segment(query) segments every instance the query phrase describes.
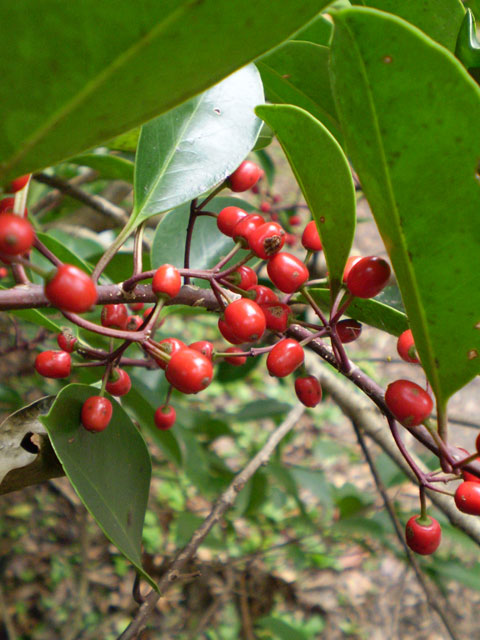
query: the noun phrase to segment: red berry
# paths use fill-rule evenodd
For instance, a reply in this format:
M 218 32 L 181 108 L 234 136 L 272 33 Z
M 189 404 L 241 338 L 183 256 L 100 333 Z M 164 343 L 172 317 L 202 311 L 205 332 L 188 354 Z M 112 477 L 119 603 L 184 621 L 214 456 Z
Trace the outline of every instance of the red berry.
M 228 281 L 244 290 L 247 290 L 256 285 L 257 285 L 258 280 L 256 272 L 251 268 L 246 265 L 241 265 L 226 277 Z
M 267 265 L 267 271 L 270 278 L 279 290 L 285 293 L 292 293 L 298 290 L 309 278 L 309 273 L 307 268 L 304 263 L 295 256 L 286 252 L 280 252 L 273 256 L 269 261 Z
M 273 202 L 277 204 L 277 203 L 281 202 L 282 198 L 282 196 L 278 194 L 275 194 L 273 197 Z
M 414 515 L 407 521 L 405 532 L 406 542 L 410 549 L 419 554 L 424 555 L 429 555 L 435 552 L 441 541 L 441 527 L 435 518 L 427 516 L 424 523 L 420 515 Z
M 77 339 L 69 329 L 66 329 L 61 332 L 63 333 L 58 334 L 57 339 L 58 346 L 64 351 L 68 353 L 72 353 L 75 349 L 75 346 L 77 342 Z
M 144 307 L 144 303 L 142 302 L 136 302 L 138 303 L 133 303 L 129 304 L 129 308 L 133 311 L 139 311 L 143 309 Z
M 7 198 L 3 198 L 0 202 L 0 213 L 7 212 L 13 212 L 14 208 L 15 198 L 13 197 L 5 197 Z
M 259 305 L 263 305 L 269 302 L 278 302 L 278 297 L 274 291 L 268 287 L 261 285 L 254 285 L 247 290 L 255 292 L 255 296 L 254 301 Z
M 261 225 L 251 232 L 248 237 L 249 247 L 255 254 L 256 256 L 266 260 L 270 258 L 281 250 L 285 241 L 285 231 L 277 222 L 268 222 Z
M 480 482 L 463 481 L 457 488 L 455 494 L 455 502 L 457 507 L 461 512 L 473 515 L 480 515 Z
M 306 226 L 303 232 L 302 237 L 302 244 L 305 249 L 312 251 L 318 251 L 322 250 L 322 245 L 318 230 L 316 224 L 314 220 L 311 220 Z
M 370 256 L 359 259 L 351 268 L 347 278 L 346 284 L 351 294 L 357 297 L 366 299 L 376 296 L 386 285 L 390 277 L 391 271 L 389 264 L 381 258 L 376 256 Z
M 476 438 L 476 441 L 475 445 L 478 453 L 479 452 L 480 454 L 480 433 Z
M 265 201 L 260 204 L 260 210 L 264 213 L 268 213 L 271 211 L 272 207 L 270 203 Z
M 126 325 L 125 326 L 125 330 L 130 331 L 137 331 L 143 323 L 143 318 L 137 315 L 132 315 L 127 317 Z
M 211 342 L 204 340 L 198 341 L 189 345 L 189 348 L 193 349 L 201 353 L 210 360 L 212 360 L 214 350 L 214 346 Z
M 13 180 L 7 188 L 8 193 L 15 193 L 19 191 L 24 188 L 27 184 L 30 177 L 30 174 L 25 174 Z
M 262 170 L 254 163 L 248 160 L 241 163 L 241 164 L 230 176 L 228 180 L 231 190 L 235 192 L 242 192 L 247 190 L 254 186 L 260 178 L 262 174 Z
M 259 186 L 258 184 L 254 184 L 251 188 L 252 193 L 257 194 L 259 194 L 260 191 Z
M 247 212 L 236 206 L 230 206 L 221 210 L 217 218 L 217 227 L 223 234 L 229 237 L 233 237 L 234 228 L 241 220 L 247 217 Z
M 401 358 L 407 362 L 414 363 L 419 363 L 419 360 L 417 356 L 416 351 L 415 345 L 412 333 L 410 329 L 408 329 L 401 334 L 398 339 L 397 344 L 397 350 Z
M 5 267 L 0 267 L 0 279 L 4 278 L 8 276 L 8 269 Z
M 265 221 L 263 217 L 257 214 L 249 214 L 238 223 L 235 227 L 233 231 L 233 238 L 235 242 L 241 242 L 247 246 L 249 244 L 249 240 L 250 236 L 257 228 L 265 223 Z
M 224 314 L 224 320 L 236 337 L 243 342 L 251 342 L 259 340 L 262 336 L 266 328 L 266 321 L 265 316 L 260 306 L 255 302 L 247 298 L 242 298 L 229 304 L 226 308 Z
M 108 304 L 103 307 L 101 314 L 101 322 L 102 326 L 121 330 L 125 330 L 129 316 L 126 306 L 123 304 Z
M 175 353 L 181 350 L 186 348 L 186 344 L 182 341 L 174 337 L 170 337 L 162 340 L 157 345 L 159 349 L 168 355 L 172 356 Z M 168 363 L 160 358 L 154 358 L 159 366 L 159 367 L 165 370 Z
M 276 301 L 278 302 L 270 302 L 266 303 L 261 306 L 263 312 L 265 316 L 267 329 L 283 333 L 286 329 L 288 325 L 290 316 L 292 312 L 291 308 L 286 304 Z
M 314 407 L 322 400 L 322 390 L 319 381 L 313 376 L 308 376 L 304 377 L 300 377 L 295 380 L 295 389 L 297 397 L 301 403 L 308 407 Z
M 111 402 L 107 398 L 100 396 L 90 396 L 85 402 L 82 407 L 81 414 L 81 422 L 85 429 L 92 432 L 101 432 L 107 427 L 110 422 L 112 417 L 113 409 Z
M 362 329 L 362 325 L 358 321 L 351 319 L 345 319 L 337 323 L 336 328 L 337 334 L 341 342 L 345 344 L 354 341 L 361 335 Z
M 429 416 L 433 408 L 433 401 L 429 394 L 421 387 L 415 383 L 410 381 L 401 379 L 394 382 L 388 385 L 385 395 L 385 401 L 388 408 L 397 420 L 405 426 L 409 427 L 418 426 Z
M 202 354 L 195 350 L 189 348 L 185 348 L 173 354 L 166 368 L 166 378 L 171 385 L 181 392 L 188 394 L 194 394 L 206 388 L 211 382 L 213 375 L 213 369 L 211 361 Z
M 174 424 L 176 419 L 176 412 L 174 408 L 170 405 L 162 405 L 156 409 L 154 416 L 154 421 L 157 428 L 161 430 L 167 430 L 171 428 Z
M 226 323 L 224 319 L 219 318 L 218 323 L 218 327 L 220 332 L 224 339 L 232 344 L 236 345 L 241 344 L 245 340 L 238 338 L 234 333 L 231 327 Z
M 167 298 L 172 298 L 178 295 L 181 287 L 181 277 L 177 268 L 169 264 L 164 264 L 157 269 L 152 280 L 152 290 L 158 297 Z
M 277 343 L 269 353 L 267 359 L 267 368 L 271 376 L 279 377 L 283 377 L 287 376 L 303 363 L 304 359 L 304 351 L 300 343 L 293 339 L 287 338 Z
M 5 212 L 0 214 L 0 253 L 10 256 L 16 256 L 24 253 L 30 250 L 35 240 L 35 233 L 32 226 L 28 220 L 12 213 Z
M 289 224 L 292 226 L 298 226 L 300 225 L 302 221 L 300 216 L 298 215 L 292 215 L 289 219 Z
M 344 270 L 343 277 L 343 282 L 346 283 L 349 273 L 352 268 L 358 261 L 362 259 L 362 257 L 360 256 L 350 256 L 347 260 Z
M 288 246 L 293 246 L 297 243 L 297 239 L 296 235 L 290 233 L 286 233 L 285 238 L 285 244 Z
M 126 395 L 130 391 L 131 387 L 131 380 L 129 374 L 125 370 L 115 367 L 110 374 L 109 379 L 106 384 L 106 388 L 107 392 L 114 396 L 121 396 Z
M 44 351 L 37 355 L 34 366 L 37 372 L 44 377 L 51 378 L 65 378 L 69 376 L 71 371 L 71 357 L 69 353 L 65 351 Z
M 50 274 L 45 284 L 44 290 L 46 296 L 50 303 L 62 310 L 78 313 L 82 313 L 87 311 L 97 302 L 97 290 L 95 284 L 87 274 L 75 266 L 67 264 L 63 264 Z
M 460 470 L 464 481 L 480 482 L 480 477 L 477 476 L 462 468 Z M 462 451 L 465 455 L 461 457 L 457 458 L 460 460 L 464 458 L 470 457 L 470 453 L 465 449 L 461 447 L 457 448 Z M 474 462 L 480 462 L 480 458 L 476 458 Z
M 241 353 L 241 350 L 237 347 L 233 346 L 226 349 L 226 352 L 231 353 L 231 356 L 224 356 L 224 360 L 230 364 L 234 366 L 241 366 L 245 364 L 247 359 L 247 355 L 236 356 L 232 354 Z

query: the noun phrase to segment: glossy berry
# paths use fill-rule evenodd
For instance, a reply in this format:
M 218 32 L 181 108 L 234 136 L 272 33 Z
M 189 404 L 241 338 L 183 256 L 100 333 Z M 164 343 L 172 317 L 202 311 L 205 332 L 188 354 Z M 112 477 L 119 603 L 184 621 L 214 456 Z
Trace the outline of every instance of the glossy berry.
M 263 217 L 257 214 L 249 214 L 238 223 L 235 227 L 233 231 L 233 238 L 235 242 L 241 242 L 247 247 L 249 243 L 249 239 L 251 235 L 257 228 L 266 223 Z
M 97 290 L 95 284 L 87 274 L 75 266 L 68 264 L 63 264 L 53 271 L 45 283 L 44 290 L 46 296 L 50 303 L 62 310 L 77 313 L 82 313 L 87 311 L 97 302 Z
M 280 252 L 275 255 L 268 261 L 267 268 L 268 275 L 277 288 L 284 293 L 292 293 L 298 290 L 309 278 L 309 273 L 307 268 L 304 263 L 295 256 L 286 252 Z
M 213 369 L 211 361 L 202 354 L 193 349 L 186 348 L 180 350 L 173 354 L 166 368 L 166 378 L 171 385 L 181 392 L 188 394 L 194 394 L 206 388 L 211 382 L 213 375 Z
M 346 344 L 354 341 L 361 335 L 362 329 L 362 325 L 358 321 L 351 319 L 345 319 L 338 322 L 336 326 L 337 335 L 342 343 Z
M 267 368 L 271 376 L 279 377 L 284 377 L 290 374 L 304 362 L 304 351 L 300 343 L 293 339 L 287 338 L 277 343 L 269 353 L 267 359 Z
M 24 175 L 19 177 L 15 179 L 11 182 L 7 188 L 8 193 L 15 193 L 19 191 L 24 188 L 27 184 L 30 177 L 30 174 L 26 174 Z
M 295 380 L 295 390 L 297 397 L 301 403 L 308 407 L 314 408 L 322 400 L 322 390 L 319 381 L 313 376 L 306 376 L 304 377 L 300 377 Z
M 182 341 L 174 337 L 170 337 L 162 340 L 157 345 L 160 350 L 166 354 L 171 356 L 175 353 L 181 350 L 186 348 L 186 344 Z M 159 358 L 154 358 L 161 369 L 166 369 L 167 362 Z
M 346 283 L 349 274 L 352 268 L 358 261 L 362 259 L 362 256 L 350 256 L 347 260 L 344 270 L 343 277 L 343 282 Z
M 109 379 L 106 384 L 106 388 L 107 392 L 114 396 L 119 397 L 125 395 L 130 391 L 131 387 L 131 380 L 129 374 L 124 370 L 117 367 L 112 370 Z
M 433 402 L 431 396 L 421 387 L 412 381 L 400 379 L 388 385 L 385 395 L 385 401 L 388 408 L 397 420 L 405 426 L 410 427 L 420 425 L 431 414 L 433 407 Z
M 462 477 L 464 481 L 480 482 L 480 477 L 477 476 L 470 472 L 465 469 L 461 468 L 460 470 Z M 461 460 L 470 457 L 470 453 L 465 449 L 461 447 L 457 448 L 465 454 L 463 455 L 455 456 L 457 460 Z M 480 462 L 480 458 L 476 458 L 474 462 Z
M 154 421 L 157 428 L 161 430 L 167 430 L 171 428 L 174 424 L 176 420 L 176 412 L 174 408 L 170 405 L 162 405 L 156 409 L 154 416 Z
M 254 252 L 257 257 L 265 260 L 270 258 L 281 250 L 285 241 L 285 231 L 277 222 L 268 222 L 261 225 L 251 232 L 248 238 L 249 246 L 250 250 Z
M 57 343 L 60 349 L 68 353 L 72 353 L 75 349 L 77 341 L 77 339 L 69 329 L 64 329 L 57 337 Z
M 252 300 L 244 297 L 229 304 L 226 308 L 224 314 L 224 320 L 237 338 L 243 342 L 251 342 L 259 340 L 262 336 L 266 328 L 266 321 L 265 316 L 260 306 Z
M 314 252 L 322 250 L 322 245 L 321 241 L 315 221 L 311 220 L 306 226 L 303 232 L 301 241 L 304 248 L 310 251 L 314 251 Z
M 290 316 L 292 312 L 291 308 L 286 304 L 276 301 L 278 302 L 270 302 L 261 306 L 263 312 L 265 316 L 267 329 L 283 333 L 288 326 Z
M 127 308 L 124 304 L 107 304 L 102 308 L 101 317 L 101 322 L 102 326 L 121 330 L 125 330 L 129 316 Z
M 231 327 L 227 324 L 223 318 L 219 318 L 218 323 L 218 328 L 223 338 L 227 341 L 234 345 L 243 344 L 244 340 L 235 335 Z
M 455 494 L 455 502 L 457 507 L 461 512 L 472 515 L 480 515 L 480 482 L 463 481 L 457 488 Z
M 110 422 L 112 417 L 113 409 L 111 402 L 107 398 L 100 396 L 91 396 L 83 404 L 81 412 L 81 422 L 85 429 L 92 432 L 101 432 L 107 427 Z
M 181 288 L 181 277 L 177 268 L 169 264 L 164 264 L 157 269 L 152 280 L 152 291 L 160 298 L 172 298 L 178 295 Z
M 401 358 L 407 362 L 412 363 L 419 363 L 412 333 L 410 329 L 408 329 L 401 334 L 398 339 L 397 344 L 397 350 Z
M 189 345 L 189 348 L 193 349 L 201 353 L 211 361 L 213 357 L 214 347 L 212 343 L 203 339 L 202 341 L 198 341 L 193 343 Z
M 241 164 L 230 176 L 228 180 L 231 190 L 235 192 L 243 192 L 253 187 L 258 181 L 262 175 L 262 170 L 254 163 L 248 160 L 241 163 Z
M 428 516 L 425 517 L 425 521 L 423 521 L 420 515 L 415 515 L 410 518 L 406 525 L 405 534 L 407 546 L 419 555 L 429 555 L 435 552 L 441 541 L 441 527 L 435 518 Z
M 251 268 L 246 265 L 242 265 L 237 267 L 233 272 L 226 277 L 228 281 L 244 290 L 247 290 L 256 285 L 257 285 L 258 280 L 256 272 Z
M 136 315 L 132 315 L 127 317 L 126 325 L 125 326 L 125 330 L 130 331 L 138 331 L 143 323 L 143 320 L 141 316 Z
M 136 302 L 138 303 L 133 303 L 129 304 L 129 308 L 133 311 L 139 311 L 143 309 L 144 307 L 144 303 L 142 302 Z
M 236 356 L 233 354 L 237 353 L 241 353 L 241 349 L 237 347 L 233 346 L 226 349 L 226 352 L 232 354 L 231 356 L 224 356 L 224 360 L 230 364 L 234 366 L 241 366 L 245 364 L 247 359 L 247 355 Z
M 269 302 L 278 302 L 278 297 L 274 291 L 268 287 L 261 285 L 256 285 L 249 288 L 248 291 L 255 293 L 254 301 L 259 305 L 263 305 Z
M 69 353 L 63 350 L 61 351 L 45 351 L 38 354 L 34 365 L 37 372 L 44 377 L 51 378 L 65 378 L 69 376 L 71 371 L 71 357 Z
M 381 258 L 376 256 L 368 256 L 361 259 L 354 264 L 351 269 L 346 280 L 347 287 L 351 294 L 357 297 L 367 299 L 376 296 L 386 285 L 390 277 L 391 271 L 389 264 Z
M 6 256 L 15 256 L 20 255 L 30 250 L 35 239 L 35 233 L 32 226 L 28 220 L 12 213 L 5 212 L 0 214 L 0 252 Z
M 229 237 L 233 237 L 235 226 L 243 219 L 247 217 L 247 212 L 240 208 L 235 206 L 230 206 L 221 210 L 217 217 L 217 227 L 223 234 Z

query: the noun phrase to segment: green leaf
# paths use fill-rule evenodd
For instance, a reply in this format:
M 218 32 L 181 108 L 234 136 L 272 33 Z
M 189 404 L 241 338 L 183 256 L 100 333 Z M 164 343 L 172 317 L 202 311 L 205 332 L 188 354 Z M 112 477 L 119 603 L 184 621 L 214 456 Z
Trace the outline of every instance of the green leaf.
M 271 616 L 267 616 L 259 619 L 257 623 L 260 627 L 270 632 L 272 638 L 275 638 L 279 640 L 311 640 L 311 636 L 305 633 L 301 630 L 282 620 Z
M 459 32 L 456 45 L 455 54 L 458 59 L 463 63 L 465 67 L 471 70 L 475 69 L 477 72 L 474 77 L 478 80 L 478 69 L 480 66 L 480 44 L 477 37 L 475 19 L 470 8 L 466 13 Z
M 256 112 L 274 131 L 286 155 L 319 230 L 331 281 L 332 297 L 336 294 L 340 286 L 344 267 L 353 241 L 356 217 L 355 191 L 352 177 L 348 162 L 341 148 L 333 137 L 321 123 L 304 110 L 297 107 L 285 105 L 266 105 L 257 107 Z
M 75 164 L 82 166 L 86 166 L 99 172 L 101 178 L 105 179 L 122 180 L 133 183 L 134 177 L 134 163 L 127 159 L 119 156 L 103 153 L 89 153 L 87 154 L 79 155 L 69 159 L 69 162 Z
M 270 145 L 273 139 L 273 132 L 264 122 L 259 133 L 256 143 L 251 151 L 257 151 L 261 150 Z
M 150 457 L 144 441 L 126 413 L 116 400 L 112 400 L 113 415 L 110 425 L 101 433 L 90 433 L 79 424 L 82 405 L 88 397 L 99 394 L 97 389 L 84 385 L 72 384 L 64 388 L 57 397 L 48 414 L 39 418 L 47 429 L 54 449 L 68 477 L 83 503 L 108 538 L 128 559 L 151 585 L 156 588 L 155 582 L 141 567 L 141 537 L 149 490 L 151 471 Z
M 0 106 L 0 182 L 55 163 L 109 139 L 169 110 L 207 88 L 285 40 L 329 3 L 325 0 L 283 0 L 280 11 L 274 11 L 270 0 L 232 2 L 225 0 L 166 0 L 162 2 L 147 0 L 140 6 L 127 0 L 121 0 L 115 4 L 84 0 L 80 3 L 49 0 L 33 4 L 28 0 L 4 4 L 0 10 L 0 33 L 3 46 L 2 78 L 5 86 L 15 88 Z
M 66 244 L 51 235 L 43 233 L 37 233 L 38 238 L 57 258 L 63 262 L 73 265 L 90 274 L 93 268 L 76 253 L 65 245 Z M 36 257 L 39 257 L 41 262 L 44 266 L 48 265 L 52 269 L 54 269 L 53 265 L 39 254 L 35 253 Z
M 420 29 L 431 38 L 450 50 L 455 51 L 457 37 L 465 12 L 460 0 L 400 0 L 354 0 L 351 4 L 366 6 L 396 15 Z
M 328 46 L 330 42 L 333 31 L 332 23 L 327 20 L 322 14 L 320 14 L 304 27 L 294 34 L 291 38 L 291 40 L 312 42 L 319 45 Z
M 35 324 L 55 333 L 61 333 L 61 327 L 41 312 L 35 309 L 24 309 L 22 310 L 9 310 L 9 314 L 13 315 L 19 318 L 23 321 L 28 322 Z
M 135 175 L 135 204 L 130 223 L 136 225 L 151 216 L 171 209 L 189 201 L 219 184 L 237 168 L 254 145 L 262 125 L 254 113 L 254 106 L 264 102 L 263 88 L 259 73 L 254 65 L 249 65 L 202 94 L 142 127 L 136 156 Z
M 480 143 L 480 90 L 462 66 L 451 54 L 402 20 L 371 9 L 351 9 L 335 14 L 335 31 L 332 47 L 332 71 L 338 111 L 348 149 L 393 265 L 419 355 L 441 410 L 450 396 L 480 372 L 480 291 L 477 280 L 480 263 L 478 239 L 480 235 L 480 187 L 477 173 Z
M 293 407 L 289 404 L 285 403 L 273 399 L 265 398 L 260 400 L 256 400 L 246 404 L 242 407 L 238 409 L 234 416 L 236 422 L 245 422 L 255 420 L 259 420 L 267 418 L 272 418 L 286 414 Z M 233 414 L 224 414 L 228 416 Z
M 306 110 L 323 123 L 337 140 L 342 140 L 335 106 L 330 85 L 328 66 L 329 48 L 308 42 L 302 42 L 290 41 L 260 59 L 257 63 L 258 68 L 261 74 L 267 98 L 272 103 L 296 105 Z
M 256 368 L 260 363 L 261 358 L 255 357 L 248 357 L 244 365 L 240 366 L 236 366 L 222 360 L 219 364 L 217 369 L 216 376 L 215 375 L 217 381 L 223 384 L 235 382 L 244 378 L 250 374 L 252 370 Z

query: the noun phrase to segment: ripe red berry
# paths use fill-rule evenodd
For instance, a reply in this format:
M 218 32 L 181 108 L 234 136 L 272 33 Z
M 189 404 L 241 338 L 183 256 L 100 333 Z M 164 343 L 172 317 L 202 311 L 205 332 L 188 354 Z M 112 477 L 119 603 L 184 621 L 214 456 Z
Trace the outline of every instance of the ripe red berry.
M 270 203 L 265 201 L 260 204 L 260 211 L 262 211 L 264 213 L 268 213 L 271 211 L 272 207 Z
M 455 494 L 455 502 L 457 507 L 461 512 L 473 515 L 480 515 L 480 482 L 463 481 L 457 488 Z
M 31 174 L 25 174 L 15 179 L 8 185 L 7 190 L 10 193 L 15 193 L 19 191 L 24 188 L 27 184 Z
M 376 256 L 370 256 L 359 259 L 351 268 L 346 281 L 347 287 L 351 294 L 357 297 L 366 299 L 376 296 L 386 285 L 390 277 L 391 271 L 389 264 L 381 258 Z
M 15 198 L 13 197 L 5 197 L 7 198 L 3 198 L 0 202 L 0 213 L 7 212 L 13 212 L 14 208 Z
M 400 379 L 388 385 L 385 395 L 385 401 L 388 408 L 397 420 L 405 426 L 411 427 L 419 425 L 429 416 L 433 408 L 433 402 L 431 396 L 421 387 L 412 381 Z
M 257 214 L 250 214 L 246 217 L 241 219 L 239 223 L 235 227 L 233 231 L 233 238 L 235 242 L 242 242 L 246 246 L 248 246 L 250 237 L 251 235 L 257 228 L 265 223 L 265 221 L 263 217 Z
M 254 301 L 261 306 L 269 302 L 278 302 L 278 297 L 274 291 L 268 287 L 261 285 L 256 285 L 249 288 L 249 291 L 254 291 L 255 295 Z
M 227 352 L 232 354 L 231 356 L 224 356 L 224 360 L 230 364 L 234 366 L 241 366 L 245 364 L 248 356 L 244 355 L 239 356 L 233 354 L 238 353 L 241 353 L 241 350 L 237 347 L 233 346 L 226 349 L 226 353 Z
M 12 213 L 5 212 L 0 214 L 0 252 L 6 256 L 15 256 L 20 255 L 30 250 L 35 240 L 35 233 L 32 226 L 28 220 Z
M 152 290 L 158 297 L 165 298 L 172 298 L 178 295 L 181 288 L 181 277 L 177 268 L 169 264 L 164 264 L 157 269 L 152 280 Z
M 78 313 L 82 313 L 87 311 L 97 302 L 97 290 L 95 284 L 87 274 L 75 266 L 68 264 L 63 264 L 50 274 L 45 284 L 44 289 L 45 294 L 50 303 L 62 310 Z
M 81 422 L 85 429 L 92 432 L 101 432 L 107 427 L 110 422 L 112 417 L 113 409 L 111 402 L 107 398 L 100 396 L 91 396 L 83 404 L 81 412 Z
M 341 342 L 345 344 L 354 341 L 361 335 L 362 329 L 362 325 L 358 321 L 351 319 L 345 319 L 339 322 L 338 322 L 336 326 L 337 334 Z
M 265 316 L 260 306 L 252 300 L 244 297 L 229 304 L 226 308 L 224 314 L 224 320 L 236 337 L 243 342 L 251 342 L 259 340 L 262 336 L 266 328 L 266 321 Z
M 118 396 L 119 397 L 125 395 L 130 391 L 131 387 L 131 380 L 129 374 L 125 370 L 115 367 L 110 374 L 109 379 L 106 384 L 106 388 L 107 392 L 114 396 Z
M 291 215 L 293 216 L 290 216 L 288 223 L 289 221 L 290 226 L 298 226 L 300 225 L 302 221 L 300 216 L 298 215 Z
M 304 359 L 304 351 L 300 343 L 293 339 L 287 338 L 277 343 L 269 353 L 267 359 L 267 368 L 271 376 L 279 377 L 283 377 L 287 376 L 303 363 Z
M 275 255 L 268 261 L 267 268 L 268 275 L 277 288 L 284 293 L 292 293 L 298 290 L 309 278 L 309 273 L 307 268 L 304 263 L 295 256 L 286 252 L 280 252 Z
M 235 206 L 230 206 L 221 210 L 217 218 L 217 227 L 223 234 L 229 237 L 233 237 L 234 228 L 241 220 L 247 217 L 247 212 L 240 208 Z
M 343 277 L 343 282 L 346 283 L 349 274 L 351 269 L 358 261 L 362 259 L 362 256 L 350 256 L 347 260 L 344 270 Z
M 125 326 L 125 330 L 130 331 L 135 331 L 139 330 L 139 329 L 143 323 L 143 318 L 137 315 L 132 315 L 127 317 L 126 325 Z
M 0 279 L 4 278 L 8 276 L 8 269 L 5 267 L 0 267 Z
M 51 378 L 65 378 L 69 376 L 71 371 L 71 357 L 69 353 L 65 351 L 44 351 L 37 355 L 34 366 L 37 372 L 44 377 Z
M 288 325 L 290 316 L 292 312 L 291 308 L 286 304 L 276 301 L 278 302 L 267 302 L 261 306 L 263 312 L 265 316 L 267 329 L 283 333 L 286 329 Z
M 270 258 L 281 250 L 285 241 L 285 231 L 277 222 L 268 222 L 261 225 L 251 232 L 248 237 L 249 247 L 255 254 L 258 257 L 265 260 Z
M 213 375 L 213 369 L 211 361 L 202 354 L 195 350 L 188 348 L 184 348 L 173 354 L 166 368 L 166 378 L 171 385 L 181 392 L 188 394 L 194 394 L 206 388 L 211 382 Z
M 240 344 L 245 341 L 236 336 L 233 331 L 231 327 L 226 323 L 224 319 L 219 318 L 218 323 L 218 327 L 220 332 L 224 339 L 232 344 L 236 345 Z
M 435 518 L 427 516 L 424 522 L 420 515 L 414 515 L 407 521 L 405 532 L 407 546 L 416 553 L 423 555 L 429 555 L 435 552 L 441 541 L 441 527 Z
M 186 348 L 186 344 L 182 341 L 174 337 L 170 337 L 162 340 L 157 345 L 159 349 L 168 355 L 172 356 L 175 353 L 181 350 Z M 166 369 L 167 362 L 159 358 L 154 358 L 161 369 Z
M 297 397 L 301 403 L 308 407 L 314 407 L 322 400 L 322 390 L 319 381 L 313 376 L 308 376 L 304 377 L 300 377 L 295 380 L 295 389 Z
M 171 428 L 174 424 L 176 419 L 176 412 L 174 408 L 170 405 L 162 405 L 156 409 L 154 416 L 154 421 L 157 428 L 161 430 L 167 430 Z
M 133 303 L 129 304 L 129 308 L 133 311 L 139 311 L 143 309 L 144 307 L 144 303 L 142 302 L 136 302 L 138 303 Z
M 189 345 L 189 348 L 193 349 L 201 353 L 211 361 L 213 357 L 214 347 L 212 343 L 203 339 L 202 341 L 198 341 L 193 343 Z
M 397 344 L 397 350 L 401 358 L 407 362 L 412 363 L 419 363 L 412 333 L 410 329 L 408 329 L 401 334 L 398 339 Z
M 247 290 L 256 285 L 257 285 L 258 280 L 256 272 L 251 268 L 246 265 L 241 265 L 226 277 L 228 281 L 244 290 Z
M 464 481 L 480 482 L 480 477 L 477 476 L 462 468 L 460 470 Z M 465 449 L 461 447 L 457 448 L 465 454 L 462 456 L 454 456 L 459 460 L 470 457 L 470 453 Z M 474 462 L 480 462 L 480 458 L 476 458 Z
M 58 346 L 64 351 L 71 354 L 75 350 L 75 346 L 77 342 L 77 338 L 73 334 L 70 329 L 63 329 L 62 333 L 58 334 L 57 339 Z
M 101 314 L 101 322 L 102 326 L 121 330 L 125 330 L 129 316 L 128 315 L 128 310 L 124 304 L 108 304 L 103 307 Z
M 260 178 L 263 170 L 254 163 L 248 160 L 241 163 L 241 164 L 230 176 L 228 180 L 231 190 L 235 192 L 242 192 L 247 190 L 254 186 Z
M 314 220 L 311 220 L 306 226 L 303 232 L 301 241 L 305 249 L 312 251 L 318 251 L 322 250 L 322 245 L 321 241 L 316 224 Z

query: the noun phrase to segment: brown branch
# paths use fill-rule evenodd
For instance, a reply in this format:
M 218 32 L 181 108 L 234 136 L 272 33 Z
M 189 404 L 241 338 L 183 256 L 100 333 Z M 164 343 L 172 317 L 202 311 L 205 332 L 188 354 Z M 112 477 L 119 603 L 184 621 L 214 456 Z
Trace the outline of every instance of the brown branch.
M 281 441 L 294 427 L 305 410 L 304 406 L 298 405 L 290 412 L 283 423 L 270 435 L 266 443 L 238 475 L 234 479 L 227 489 L 218 499 L 207 517 L 193 534 L 187 545 L 177 555 L 170 568 L 164 575 L 158 585 L 158 592 L 153 590 L 146 596 L 145 601 L 140 607 L 134 619 L 123 633 L 119 636 L 118 640 L 132 640 L 144 627 L 148 618 L 152 613 L 158 601 L 175 581 L 179 579 L 181 572 L 188 562 L 195 554 L 203 541 L 215 524 L 219 522 L 227 510 L 232 507 L 238 494 L 242 490 L 246 483 L 262 465 L 266 464 L 275 449 Z

